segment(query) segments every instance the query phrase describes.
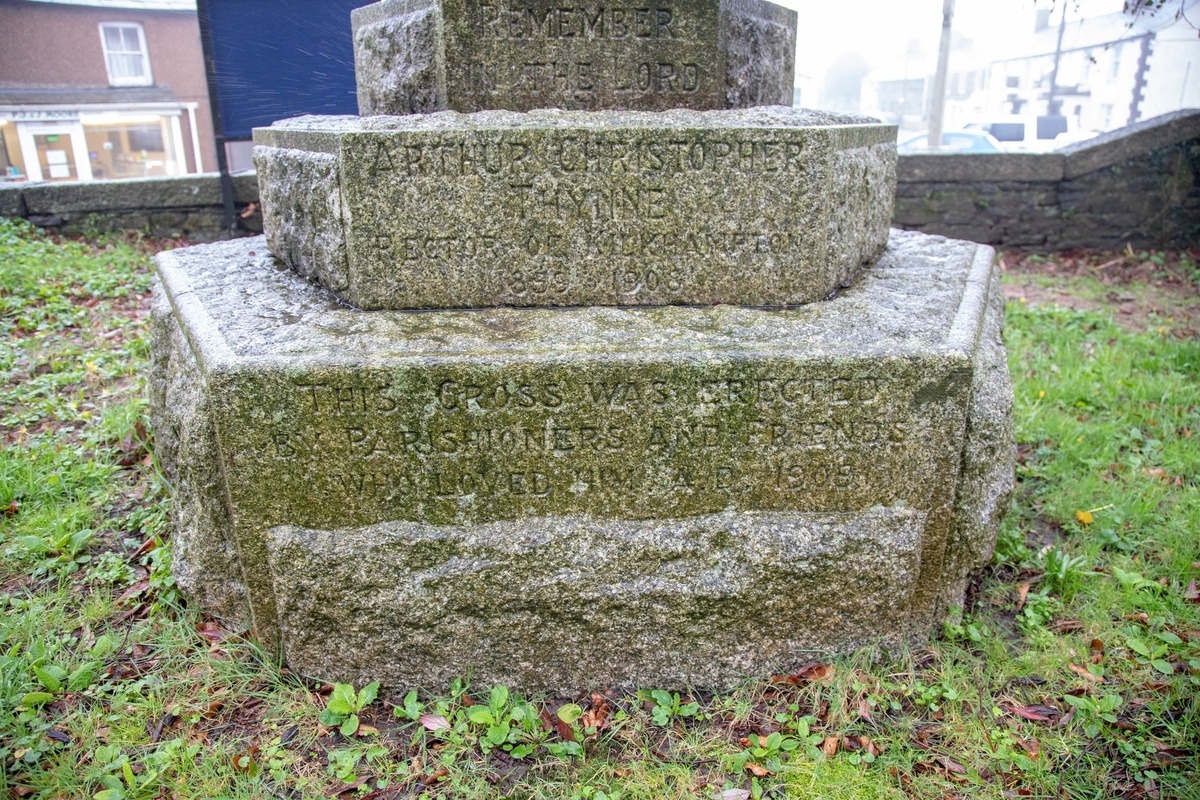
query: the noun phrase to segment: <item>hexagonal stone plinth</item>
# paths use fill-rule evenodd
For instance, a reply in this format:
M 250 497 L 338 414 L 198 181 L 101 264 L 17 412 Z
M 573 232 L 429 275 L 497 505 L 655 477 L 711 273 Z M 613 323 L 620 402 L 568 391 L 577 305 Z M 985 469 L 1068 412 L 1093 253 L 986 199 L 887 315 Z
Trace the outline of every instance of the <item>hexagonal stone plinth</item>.
M 894 649 L 920 641 L 962 597 L 969 571 L 987 563 L 1012 482 L 1011 390 L 1000 334 L 1002 298 L 989 247 L 897 232 L 879 262 L 833 300 L 790 310 L 714 307 L 537 309 L 430 312 L 357 312 L 271 258 L 259 238 L 161 253 L 153 322 L 153 407 L 158 454 L 176 489 L 175 575 L 189 597 L 214 614 L 249 624 L 299 672 L 348 682 L 433 687 L 468 672 L 482 682 L 566 692 L 612 684 L 730 686 L 742 675 L 796 667 L 818 650 L 841 651 L 875 643 Z
M 567 4 L 545 0 L 386 0 L 352 12 L 359 108 L 362 115 L 424 113 L 441 110 L 473 111 L 494 109 L 527 110 L 540 108 L 664 110 L 674 108 L 715 109 L 792 103 L 797 12 L 760 0 L 660 0 L 646 4 Z
M 708 304 L 793 305 L 826 298 L 882 250 L 887 239 L 895 186 L 895 127 L 857 118 L 775 106 L 745 111 L 444 113 L 403 117 L 301 117 L 255 131 L 255 155 L 269 248 L 297 272 L 314 277 L 348 303 L 363 309 L 454 308 L 533 306 Z

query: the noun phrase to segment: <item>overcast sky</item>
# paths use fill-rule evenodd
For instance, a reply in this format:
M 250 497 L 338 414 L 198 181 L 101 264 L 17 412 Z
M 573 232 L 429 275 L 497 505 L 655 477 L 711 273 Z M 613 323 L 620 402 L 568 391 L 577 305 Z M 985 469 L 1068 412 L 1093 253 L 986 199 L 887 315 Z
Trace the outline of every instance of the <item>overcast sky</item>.
M 909 39 L 919 39 L 927 52 L 935 53 L 941 29 L 942 0 L 772 0 L 799 11 L 797 61 L 797 74 L 811 76 L 819 87 L 829 66 L 838 54 L 857 50 L 870 65 L 905 52 Z M 956 0 L 954 29 L 977 41 L 1003 41 L 1030 34 L 1034 28 L 1035 8 L 1050 8 L 1048 0 Z M 1084 16 L 1089 17 L 1121 11 L 1123 0 L 1068 0 L 1068 20 Z M 1057 23 L 1059 11 L 1055 10 L 1053 17 Z

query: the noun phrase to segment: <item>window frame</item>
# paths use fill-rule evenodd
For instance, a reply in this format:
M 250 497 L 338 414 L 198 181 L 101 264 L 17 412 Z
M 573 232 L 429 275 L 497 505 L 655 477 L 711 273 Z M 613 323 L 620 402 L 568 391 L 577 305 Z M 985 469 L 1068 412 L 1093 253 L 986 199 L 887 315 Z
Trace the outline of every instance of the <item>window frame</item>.
M 153 79 L 148 47 L 143 25 L 139 22 L 127 21 L 105 21 L 97 24 L 107 73 L 110 86 L 119 87 L 142 86 L 153 86 Z M 110 55 L 105 34 L 105 27 L 126 28 L 136 28 L 144 70 L 141 76 L 134 78 L 120 78 L 114 76 L 111 68 Z M 128 51 L 121 51 L 119 55 L 130 55 Z

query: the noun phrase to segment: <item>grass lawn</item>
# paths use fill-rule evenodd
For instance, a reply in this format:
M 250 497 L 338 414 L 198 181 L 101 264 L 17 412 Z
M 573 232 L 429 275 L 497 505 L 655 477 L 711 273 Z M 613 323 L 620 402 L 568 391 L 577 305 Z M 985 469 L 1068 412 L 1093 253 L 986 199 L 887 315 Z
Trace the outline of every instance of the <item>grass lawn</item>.
M 794 676 L 765 676 L 728 695 L 671 695 L 648 687 L 634 695 L 593 694 L 570 698 L 519 697 L 503 688 L 458 684 L 448 694 L 395 694 L 307 681 L 265 658 L 248 636 L 201 617 L 172 586 L 169 492 L 156 468 L 146 418 L 147 322 L 152 241 L 110 239 L 88 243 L 52 241 L 23 224 L 0 221 L 0 784 L 10 798 L 528 797 L 533 798 L 803 798 L 1200 797 L 1200 294 L 1198 254 L 1074 254 L 1039 260 L 1005 253 L 1008 308 L 1006 334 L 1016 391 L 1019 489 L 992 567 L 978 579 L 962 618 L 927 647 L 890 660 L 868 652 L 811 665 Z

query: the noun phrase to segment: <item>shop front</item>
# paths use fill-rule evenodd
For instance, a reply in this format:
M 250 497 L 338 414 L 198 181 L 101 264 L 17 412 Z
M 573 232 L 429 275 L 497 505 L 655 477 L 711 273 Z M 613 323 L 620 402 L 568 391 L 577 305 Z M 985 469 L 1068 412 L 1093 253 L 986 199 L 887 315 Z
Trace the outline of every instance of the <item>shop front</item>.
M 101 105 L 82 105 L 71 107 L 0 105 L 0 181 L 84 181 L 180 175 L 202 172 L 204 168 L 196 125 L 196 103 L 147 103 L 125 106 Z M 185 143 L 185 127 L 190 135 Z

